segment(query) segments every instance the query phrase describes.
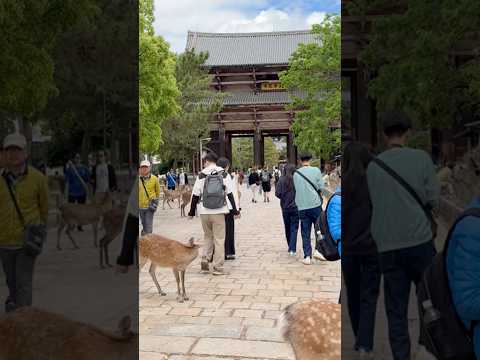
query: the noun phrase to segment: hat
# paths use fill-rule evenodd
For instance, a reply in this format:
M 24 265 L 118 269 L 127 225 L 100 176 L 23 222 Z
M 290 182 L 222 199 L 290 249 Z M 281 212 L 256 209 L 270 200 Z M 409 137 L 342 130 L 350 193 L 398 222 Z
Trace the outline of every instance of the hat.
M 148 160 L 144 160 L 140 163 L 140 167 L 150 167 L 151 165 L 151 164 Z
M 400 111 L 387 111 L 381 114 L 381 119 L 383 130 L 390 128 L 399 126 L 408 129 L 412 128 L 412 124 L 410 119 L 404 112 Z
M 13 146 L 17 147 L 21 149 L 25 149 L 27 145 L 26 139 L 22 134 L 16 133 L 15 133 L 7 135 L 4 139 L 3 146 L 4 149 Z

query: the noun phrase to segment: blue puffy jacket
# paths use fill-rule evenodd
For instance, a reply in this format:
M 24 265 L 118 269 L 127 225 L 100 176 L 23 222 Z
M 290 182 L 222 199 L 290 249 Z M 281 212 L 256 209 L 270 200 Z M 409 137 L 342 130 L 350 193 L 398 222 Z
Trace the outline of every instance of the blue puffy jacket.
M 341 195 L 341 191 L 340 186 L 336 188 L 335 193 L 329 201 L 328 206 L 326 210 L 327 214 L 327 220 L 330 233 L 333 239 L 338 242 L 338 247 L 339 253 L 341 256 Z
M 449 280 L 449 285 L 451 289 L 453 299 L 457 312 L 467 328 L 470 328 L 472 320 L 480 321 L 480 219 L 475 217 L 467 217 L 459 222 L 453 232 L 447 252 L 447 268 Z M 476 357 L 480 360 L 480 325 L 477 324 L 474 331 L 474 342 Z M 469 207 L 480 207 L 480 196 Z

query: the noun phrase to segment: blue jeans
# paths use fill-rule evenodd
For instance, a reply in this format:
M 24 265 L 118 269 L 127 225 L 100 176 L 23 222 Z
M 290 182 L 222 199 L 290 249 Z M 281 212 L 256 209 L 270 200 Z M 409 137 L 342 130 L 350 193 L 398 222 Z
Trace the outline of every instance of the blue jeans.
M 312 255 L 311 238 L 312 228 L 319 218 L 321 213 L 321 207 L 316 207 L 318 208 L 314 208 L 302 210 L 299 211 L 299 216 L 301 223 L 301 230 L 302 240 L 303 246 L 304 258 L 310 257 L 311 259 Z
M 142 225 L 142 230 L 141 235 L 152 233 L 153 231 L 153 221 L 154 213 L 152 210 L 146 209 L 139 209 L 139 214 Z
M 285 229 L 285 234 L 287 242 L 289 252 L 296 252 L 297 238 L 298 231 L 299 225 L 299 215 L 297 209 L 283 209 L 282 212 Z

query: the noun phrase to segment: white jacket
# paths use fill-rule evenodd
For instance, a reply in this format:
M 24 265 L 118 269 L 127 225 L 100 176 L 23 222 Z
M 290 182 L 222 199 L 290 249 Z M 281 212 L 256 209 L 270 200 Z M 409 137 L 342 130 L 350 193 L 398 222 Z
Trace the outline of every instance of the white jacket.
M 225 214 L 229 213 L 229 209 L 228 205 L 229 201 L 227 199 L 227 204 L 221 208 L 217 209 L 208 209 L 203 207 L 201 198 L 197 205 L 197 211 L 199 215 L 206 214 Z M 193 189 L 192 195 L 201 197 L 203 190 L 204 186 L 205 178 L 201 179 L 197 176 Z M 215 171 L 219 173 L 225 172 L 223 168 L 216 166 L 210 166 L 203 169 L 202 172 L 203 174 L 208 175 Z M 232 182 L 228 179 L 232 179 L 228 176 L 224 179 L 224 183 L 226 195 L 232 193 Z

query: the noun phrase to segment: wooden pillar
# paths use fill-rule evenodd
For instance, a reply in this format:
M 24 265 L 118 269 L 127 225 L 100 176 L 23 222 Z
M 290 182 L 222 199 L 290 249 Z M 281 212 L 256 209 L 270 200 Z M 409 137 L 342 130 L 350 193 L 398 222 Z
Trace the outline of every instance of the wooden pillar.
M 254 139 L 253 143 L 254 151 L 254 165 L 257 166 L 261 166 L 262 164 L 263 151 L 262 146 L 263 141 L 262 140 L 261 130 L 257 128 L 254 133 Z
M 289 132 L 287 136 L 287 156 L 288 162 L 292 164 L 296 164 L 297 160 L 296 148 L 294 144 L 294 135 L 291 129 Z
M 233 161 L 232 152 L 232 138 L 231 134 L 226 134 L 225 139 L 225 157 L 230 160 L 231 165 Z
M 224 127 L 219 129 L 218 144 L 218 156 L 221 157 L 225 157 L 226 155 L 226 136 Z
M 357 65 L 356 92 L 357 99 L 356 123 L 358 124 L 357 131 L 358 140 L 372 145 L 376 147 L 377 143 L 376 124 L 374 124 L 375 118 L 373 115 L 373 105 L 371 99 L 369 99 L 367 94 L 368 74 L 364 64 L 358 61 Z

